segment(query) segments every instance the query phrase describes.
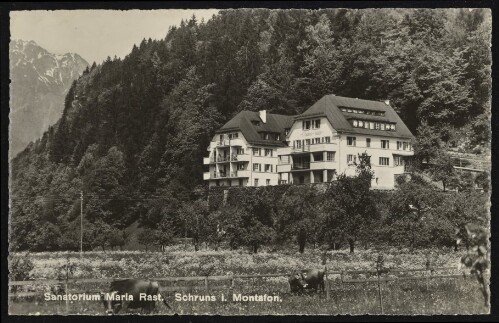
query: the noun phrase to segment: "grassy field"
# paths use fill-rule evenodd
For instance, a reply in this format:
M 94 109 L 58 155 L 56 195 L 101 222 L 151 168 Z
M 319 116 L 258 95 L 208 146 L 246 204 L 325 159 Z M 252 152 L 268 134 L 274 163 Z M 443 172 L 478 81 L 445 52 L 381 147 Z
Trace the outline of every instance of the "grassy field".
M 52 279 L 60 277 L 68 263 L 73 270 L 72 278 L 156 277 L 183 276 L 261 274 L 290 273 L 293 269 L 321 267 L 321 253 L 312 251 L 304 254 L 279 252 L 266 252 L 258 254 L 249 254 L 242 251 L 185 251 L 176 247 L 165 253 L 123 252 L 86 252 L 81 260 L 77 253 L 40 253 L 27 255 L 35 264 L 30 273 L 30 279 Z M 227 282 L 211 283 L 209 291 L 205 290 L 202 284 L 192 287 L 193 291 L 181 293 L 196 295 L 213 295 L 218 299 L 212 302 L 190 301 L 176 301 L 173 293 L 164 293 L 174 312 L 158 303 L 158 314 L 209 314 L 232 315 L 281 314 L 380 314 L 377 283 L 342 283 L 338 276 L 332 276 L 330 282 L 330 300 L 323 295 L 312 294 L 299 296 L 290 294 L 286 277 L 242 279 L 236 279 L 233 293 L 245 295 L 278 295 L 282 301 L 278 302 L 232 302 Z M 382 283 L 383 313 L 388 314 L 462 314 L 487 313 L 488 309 L 483 304 L 483 300 L 477 281 L 469 278 L 389 282 Z M 10 300 L 8 311 L 12 314 L 75 314 L 104 315 L 103 306 L 98 301 L 69 302 L 67 310 L 65 301 L 45 301 L 42 296 Z M 414 252 L 393 249 L 383 251 L 386 267 L 401 269 L 422 268 L 429 257 L 434 266 L 457 266 L 461 254 L 443 250 L 425 250 Z M 327 265 L 329 270 L 372 270 L 379 250 L 360 250 L 351 255 L 345 251 L 328 253 Z M 89 291 L 108 290 L 105 282 L 86 285 L 70 286 L 70 290 Z M 220 300 L 222 293 L 227 301 Z M 353 276 L 348 278 L 365 278 Z M 23 256 L 17 253 L 14 257 Z

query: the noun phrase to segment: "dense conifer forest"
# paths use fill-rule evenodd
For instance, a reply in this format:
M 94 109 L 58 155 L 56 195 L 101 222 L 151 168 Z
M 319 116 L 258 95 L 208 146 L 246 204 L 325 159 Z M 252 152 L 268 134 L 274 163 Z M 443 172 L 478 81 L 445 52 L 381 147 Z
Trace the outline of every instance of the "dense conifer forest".
M 215 130 L 240 111 L 265 109 L 273 113 L 292 115 L 301 113 L 325 94 L 376 100 L 389 100 L 411 130 L 421 141 L 433 139 L 444 147 L 458 147 L 464 151 L 476 151 L 488 146 L 491 81 L 491 12 L 484 9 L 417 10 L 405 9 L 354 10 L 346 9 L 312 10 L 284 10 L 247 9 L 222 11 L 207 21 L 199 21 L 194 17 L 165 32 L 163 40 L 144 39 L 123 59 L 109 57 L 100 64 L 93 64 L 73 84 L 66 98 L 62 118 L 41 137 L 12 160 L 10 190 L 11 200 L 10 241 L 12 250 L 54 250 L 79 248 L 80 210 L 85 213 L 85 249 L 124 245 L 127 238 L 126 228 L 135 223 L 144 230 L 142 236 L 161 245 L 169 243 L 174 236 L 197 236 L 198 215 L 208 222 L 217 215 L 210 212 L 203 198 L 203 157 Z M 248 225 L 256 232 L 268 234 L 277 230 L 275 223 L 250 219 Z

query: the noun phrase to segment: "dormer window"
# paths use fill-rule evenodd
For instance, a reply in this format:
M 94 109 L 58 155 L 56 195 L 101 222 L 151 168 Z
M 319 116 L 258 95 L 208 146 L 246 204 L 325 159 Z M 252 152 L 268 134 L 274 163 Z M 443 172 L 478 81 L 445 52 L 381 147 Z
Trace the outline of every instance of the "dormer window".
M 320 127 L 320 119 L 315 119 L 317 120 L 313 120 L 312 123 L 312 128 L 315 129 L 319 129 Z
M 264 133 L 264 140 L 270 140 L 270 136 L 269 133 Z
M 286 127 L 285 132 L 286 137 L 289 133 L 290 129 L 288 128 L 287 129 Z
M 256 126 L 260 126 L 260 121 L 256 120 L 252 120 L 251 123 Z

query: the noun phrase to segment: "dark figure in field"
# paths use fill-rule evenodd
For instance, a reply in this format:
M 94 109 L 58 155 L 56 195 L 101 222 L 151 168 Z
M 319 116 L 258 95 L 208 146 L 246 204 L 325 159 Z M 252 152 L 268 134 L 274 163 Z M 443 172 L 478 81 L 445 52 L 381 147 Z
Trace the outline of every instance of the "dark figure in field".
M 106 314 L 110 314 L 127 313 L 128 309 L 139 309 L 141 313 L 148 314 L 152 313 L 155 309 L 156 301 L 161 300 L 170 310 L 171 308 L 159 292 L 159 283 L 155 281 L 136 279 L 128 279 L 124 280 L 118 280 L 111 282 L 109 293 L 101 293 L 101 299 L 105 307 Z
M 291 274 L 289 280 L 290 288 L 292 293 L 300 293 L 308 289 L 313 289 L 317 292 L 321 291 L 325 291 L 324 274 L 324 270 L 318 269 L 304 269 L 306 270 L 297 271 Z

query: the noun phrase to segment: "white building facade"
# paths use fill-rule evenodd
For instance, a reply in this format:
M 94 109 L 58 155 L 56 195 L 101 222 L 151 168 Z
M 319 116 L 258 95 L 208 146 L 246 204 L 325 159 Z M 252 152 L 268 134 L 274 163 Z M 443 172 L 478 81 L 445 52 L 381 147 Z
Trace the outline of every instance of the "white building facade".
M 404 173 L 413 155 L 412 142 L 414 137 L 388 102 L 371 101 L 326 95 L 302 114 L 297 116 L 286 116 L 270 114 L 264 111 L 256 112 L 243 111 L 221 128 L 214 137 L 208 149 L 210 155 L 204 159 L 204 164 L 210 168 L 204 175 L 210 186 L 260 186 L 284 184 L 303 184 L 329 182 L 334 180 L 338 174 L 356 175 L 356 163 L 359 154 L 366 153 L 371 157 L 371 166 L 374 173 L 372 188 L 383 189 L 394 189 L 396 176 Z

